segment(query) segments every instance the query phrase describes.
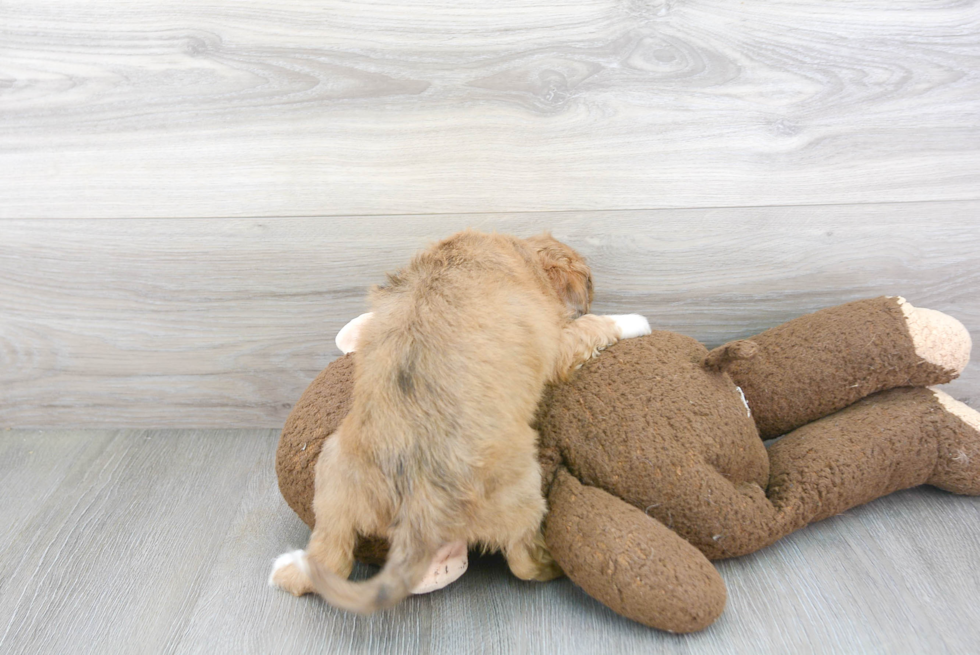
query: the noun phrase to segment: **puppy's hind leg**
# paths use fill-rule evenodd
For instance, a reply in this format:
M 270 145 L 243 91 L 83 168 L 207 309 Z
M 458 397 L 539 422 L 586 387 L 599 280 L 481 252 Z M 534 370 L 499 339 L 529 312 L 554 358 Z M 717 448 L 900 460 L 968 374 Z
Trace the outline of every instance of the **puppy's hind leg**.
M 322 529 L 318 528 L 321 524 L 318 519 L 317 527 L 312 534 L 306 550 L 296 550 L 282 554 L 276 560 L 269 578 L 269 586 L 277 586 L 296 596 L 301 596 L 314 591 L 308 572 L 307 558 L 316 560 L 320 564 L 344 578 L 348 577 L 353 567 L 353 551 L 357 534 L 353 529 L 345 530 L 336 525 Z
M 546 547 L 540 524 L 536 529 L 527 533 L 507 547 L 504 552 L 510 569 L 515 576 L 524 580 L 548 581 L 561 576 L 563 572 Z
M 563 328 L 559 352 L 551 380 L 564 380 L 575 370 L 579 368 L 588 360 L 598 355 L 600 351 L 622 339 L 646 335 L 651 333 L 648 321 L 640 315 L 600 315 L 586 314 L 574 320 Z
M 307 558 L 314 559 L 322 566 L 345 578 L 349 576 L 354 562 L 353 552 L 357 536 L 357 527 L 351 512 L 356 510 L 349 496 L 350 490 L 347 480 L 337 474 L 345 465 L 338 461 L 337 435 L 329 439 L 322 450 L 316 466 L 315 494 L 313 502 L 315 525 L 306 550 L 297 550 L 285 553 L 276 560 L 269 578 L 269 586 L 277 586 L 297 596 L 313 592 L 313 585 L 308 574 Z
M 541 479 L 540 466 L 535 458 L 529 458 L 525 474 L 519 484 L 508 492 L 497 522 L 498 533 L 494 538 L 502 548 L 510 569 L 519 579 L 528 580 L 547 581 L 561 576 L 563 572 L 546 547 L 542 530 L 542 522 L 547 509 L 545 500 L 541 494 Z M 532 429 L 528 428 L 528 432 L 534 437 Z

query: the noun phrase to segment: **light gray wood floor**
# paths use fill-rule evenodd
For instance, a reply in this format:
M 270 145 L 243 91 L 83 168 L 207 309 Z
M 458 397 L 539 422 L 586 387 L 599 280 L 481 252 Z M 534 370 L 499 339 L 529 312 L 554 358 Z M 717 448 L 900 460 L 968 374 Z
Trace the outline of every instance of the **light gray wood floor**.
M 443 591 L 409 600 L 390 611 L 363 619 L 337 612 L 313 597 L 298 599 L 265 586 L 272 559 L 283 550 L 304 545 L 309 532 L 280 498 L 272 467 L 277 431 L 13 431 L 0 434 L 0 653 L 441 653 L 775 653 L 975 653 L 980 640 L 980 499 L 955 496 L 927 487 L 901 492 L 807 528 L 754 555 L 718 563 L 729 590 L 729 604 L 723 617 L 706 631 L 690 636 L 671 635 L 633 624 L 588 598 L 567 580 L 533 585 L 515 580 L 500 557 L 479 558 L 461 580 Z

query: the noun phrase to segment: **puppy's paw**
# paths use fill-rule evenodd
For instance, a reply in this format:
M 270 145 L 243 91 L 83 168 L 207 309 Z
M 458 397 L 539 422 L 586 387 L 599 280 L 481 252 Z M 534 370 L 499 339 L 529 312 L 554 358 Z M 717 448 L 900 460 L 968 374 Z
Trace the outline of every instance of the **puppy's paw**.
M 295 550 L 281 555 L 276 559 L 268 579 L 268 585 L 275 587 L 279 587 L 296 596 L 301 596 L 313 591 L 307 572 L 306 554 L 304 550 Z
M 542 563 L 537 573 L 533 579 L 536 581 L 543 582 L 551 581 L 564 575 L 564 572 L 555 560 L 549 558 L 549 561 Z
M 607 317 L 613 320 L 620 332 L 620 338 L 625 339 L 648 335 L 652 333 L 648 320 L 643 316 L 636 314 L 628 314 L 626 315 L 610 315 Z
M 549 581 L 563 575 L 563 571 L 548 550 L 543 536 L 540 529 L 530 542 L 518 545 L 505 552 L 509 567 L 514 575 L 523 580 Z
M 560 566 L 554 559 L 548 550 L 544 542 L 543 537 L 536 539 L 534 551 L 532 556 L 536 565 L 536 572 L 533 579 L 537 581 L 544 582 L 552 580 L 562 576 L 564 573 Z

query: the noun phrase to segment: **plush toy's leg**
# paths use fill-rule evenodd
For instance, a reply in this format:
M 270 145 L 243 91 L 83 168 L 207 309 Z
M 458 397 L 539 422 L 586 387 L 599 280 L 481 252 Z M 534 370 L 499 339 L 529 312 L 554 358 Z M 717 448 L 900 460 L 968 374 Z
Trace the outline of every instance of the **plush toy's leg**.
M 705 362 L 707 366 L 726 371 L 743 391 L 763 438 L 775 437 L 830 414 L 876 392 L 903 386 L 924 386 L 945 383 L 958 376 L 969 360 L 971 345 L 970 335 L 956 319 L 932 310 L 914 308 L 902 298 L 881 297 L 829 308 L 791 321 L 744 341 L 727 344 L 711 352 Z
M 675 488 L 671 496 L 647 510 L 678 532 L 712 560 L 749 554 L 815 521 L 819 521 L 898 490 L 927 483 L 960 494 L 980 495 L 980 413 L 938 391 L 927 388 L 898 388 L 874 394 L 845 409 L 793 431 L 769 447 L 769 483 L 765 491 L 754 483 L 733 484 L 708 465 L 686 471 L 689 484 Z
M 602 350 L 621 340 L 650 334 L 651 330 L 648 321 L 640 315 L 600 315 L 586 314 L 569 323 L 562 331 L 559 353 L 552 376 L 552 380 L 563 380 Z
M 770 447 L 770 480 L 768 495 L 777 510 L 778 537 L 815 522 L 901 489 L 929 483 L 957 493 L 980 494 L 980 414 L 940 392 L 924 388 L 902 388 L 883 392 L 862 400 L 853 406 L 794 431 Z
M 667 527 L 622 500 L 596 488 L 584 486 L 564 470 L 560 468 L 549 494 L 550 511 L 546 519 L 545 536 L 549 549 L 570 578 L 590 595 L 622 615 L 649 626 L 673 632 L 692 632 L 707 627 L 722 613 L 726 600 L 726 590 L 720 575 L 702 553 Z
M 936 399 L 948 414 L 942 417 L 943 428 L 938 433 L 938 451 L 937 464 L 927 482 L 932 485 L 954 493 L 970 495 L 980 495 L 980 413 L 938 389 L 933 389 Z

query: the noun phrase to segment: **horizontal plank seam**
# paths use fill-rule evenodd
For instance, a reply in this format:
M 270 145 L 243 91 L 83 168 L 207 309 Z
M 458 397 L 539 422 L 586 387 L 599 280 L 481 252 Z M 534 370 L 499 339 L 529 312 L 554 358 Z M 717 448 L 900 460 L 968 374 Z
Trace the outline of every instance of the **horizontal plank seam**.
M 422 212 L 400 213 L 342 214 L 302 214 L 175 216 L 135 216 L 122 218 L 117 216 L 85 217 L 68 216 L 26 217 L 2 216 L 0 221 L 94 220 L 246 220 L 336 218 L 387 218 L 445 216 L 485 216 L 502 215 L 608 213 L 623 213 L 653 211 L 701 211 L 733 209 L 806 208 L 887 205 L 925 205 L 976 202 L 980 201 L 980 195 L 973 197 L 941 199 L 826 203 L 691 206 L 660 206 L 636 208 L 591 208 L 556 210 L 526 210 L 522 209 L 479 212 Z

